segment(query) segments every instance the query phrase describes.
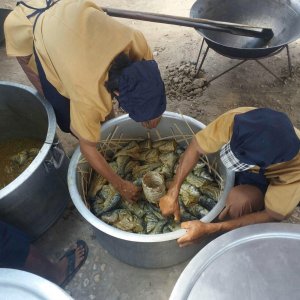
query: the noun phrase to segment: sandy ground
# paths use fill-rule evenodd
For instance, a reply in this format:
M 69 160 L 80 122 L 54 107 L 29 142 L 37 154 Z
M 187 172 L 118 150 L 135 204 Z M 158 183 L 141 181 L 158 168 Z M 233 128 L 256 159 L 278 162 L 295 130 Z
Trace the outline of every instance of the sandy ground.
M 178 112 L 191 116 L 205 124 L 213 120 L 219 115 L 232 108 L 242 106 L 270 107 L 287 113 L 296 127 L 300 128 L 300 88 L 300 41 L 290 44 L 290 51 L 293 68 L 293 76 L 286 80 L 285 84 L 277 80 L 252 60 L 213 82 L 193 95 L 186 93 L 176 95 L 169 93 L 167 110 Z M 166 270 L 144 272 L 127 266 L 130 271 L 123 265 L 114 261 L 109 267 L 102 261 L 101 269 L 109 268 L 109 275 L 105 276 L 101 272 L 97 274 L 97 262 L 101 260 L 107 260 L 111 263 L 109 256 L 105 251 L 95 250 L 100 248 L 95 243 L 92 231 L 71 207 L 65 215 L 47 235 L 43 236 L 37 243 L 45 252 L 55 257 L 49 243 L 57 242 L 61 245 L 70 241 L 81 233 L 91 244 L 93 249 L 90 261 L 86 268 L 77 276 L 67 289 L 76 299 L 166 299 L 184 266 L 183 264 L 176 268 L 170 268 Z M 120 19 L 119 20 L 142 31 L 149 43 L 152 49 L 166 83 L 171 89 L 174 82 L 174 75 L 170 76 L 170 70 L 179 70 L 180 66 L 195 64 L 200 47 L 201 37 L 194 29 L 176 26 L 139 21 Z M 163 1 L 153 0 L 127 0 L 98 0 L 99 5 L 116 8 L 120 8 L 185 16 L 189 16 L 189 12 L 194 0 L 167 0 Z M 0 47 L 0 80 L 11 81 L 31 85 L 14 58 L 7 58 L 4 47 Z M 238 62 L 224 57 L 211 50 L 204 65 L 204 72 L 201 76 L 207 80 Z M 262 60 L 277 76 L 285 77 L 287 73 L 287 53 L 283 51 L 276 55 Z M 141 289 L 125 287 L 121 276 L 126 276 L 126 271 L 143 276 L 147 283 L 138 281 Z M 58 132 L 59 136 L 64 145 L 66 151 L 70 156 L 77 145 L 76 140 L 69 135 Z M 62 231 L 58 226 L 69 226 L 75 224 L 73 228 L 66 232 L 64 241 L 58 238 Z M 94 280 L 84 281 L 88 267 L 96 266 L 93 275 Z M 99 296 L 98 290 L 107 288 L 107 279 L 114 277 L 114 283 L 109 283 L 108 291 L 105 297 Z M 297 208 L 288 222 L 299 223 L 299 211 Z M 1 0 L 0 7 L 13 7 L 15 2 L 11 0 Z M 113 267 L 122 267 L 126 269 L 119 273 Z M 158 290 L 150 293 L 149 283 Z M 167 284 L 163 286 L 160 281 L 167 277 Z M 102 281 L 97 277 L 100 273 L 106 280 Z

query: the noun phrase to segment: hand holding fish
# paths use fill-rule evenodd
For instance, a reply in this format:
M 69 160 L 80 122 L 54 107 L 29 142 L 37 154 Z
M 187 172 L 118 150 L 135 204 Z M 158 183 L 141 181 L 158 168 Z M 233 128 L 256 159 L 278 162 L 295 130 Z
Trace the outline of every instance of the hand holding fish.
M 180 221 L 180 209 L 178 201 L 177 196 L 173 196 L 172 193 L 167 192 L 169 193 L 167 194 L 161 198 L 160 199 L 159 204 L 161 211 L 162 215 L 165 216 L 174 215 L 174 220 L 176 221 Z
M 128 181 L 124 180 L 123 180 L 119 189 L 118 190 L 121 195 L 123 199 L 130 201 L 137 201 L 139 198 L 139 194 L 141 190 L 141 188 Z

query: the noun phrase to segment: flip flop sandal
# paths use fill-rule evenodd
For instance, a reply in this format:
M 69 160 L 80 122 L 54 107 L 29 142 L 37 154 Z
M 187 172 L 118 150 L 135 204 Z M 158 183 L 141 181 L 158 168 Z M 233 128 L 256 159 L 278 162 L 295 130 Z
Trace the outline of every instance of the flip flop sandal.
M 71 249 L 66 252 L 59 260 L 61 260 L 65 258 L 66 256 L 67 260 L 67 266 L 66 277 L 64 281 L 60 285 L 60 287 L 64 288 L 72 279 L 77 272 L 85 262 L 87 258 L 89 249 L 88 248 L 87 243 L 82 240 L 77 240 L 76 245 L 77 243 L 77 247 L 75 249 Z M 75 269 L 75 252 L 78 247 L 80 247 L 81 245 L 84 249 L 84 257 L 83 259 Z

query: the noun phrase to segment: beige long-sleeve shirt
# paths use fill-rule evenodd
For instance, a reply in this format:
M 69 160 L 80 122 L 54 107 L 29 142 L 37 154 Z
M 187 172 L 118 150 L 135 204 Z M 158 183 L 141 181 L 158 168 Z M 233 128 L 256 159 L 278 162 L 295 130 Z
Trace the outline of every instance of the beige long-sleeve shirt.
M 271 165 L 265 169 L 265 173 L 266 179 L 270 182 L 264 198 L 266 208 L 272 217 L 280 220 L 288 216 L 294 209 L 300 201 L 300 152 L 292 160 L 285 162 Z M 209 124 L 207 127 L 196 134 L 196 138 L 199 145 L 207 154 L 217 152 L 225 144 L 230 141 L 232 135 L 234 116 L 238 114 L 246 112 L 256 108 L 252 107 L 243 107 L 231 110 L 225 113 Z M 256 166 L 250 170 L 251 172 L 258 173 L 260 167 Z M 300 131 L 295 128 L 296 135 L 300 138 Z
M 127 53 L 132 60 L 152 59 L 152 53 L 142 33 L 127 26 L 106 15 L 92 0 L 60 0 L 39 17 L 33 34 L 33 25 L 35 17 L 28 19 L 26 16 L 32 13 L 32 9 L 19 5 L 11 12 L 5 21 L 4 28 L 5 32 L 7 55 L 12 56 L 25 56 L 32 55 L 28 65 L 37 73 L 33 53 L 33 42 L 48 81 L 56 88 L 59 93 L 70 100 L 70 107 L 71 129 L 74 134 L 83 139 L 95 144 L 100 138 L 100 124 L 112 110 L 112 101 L 111 96 L 103 85 L 108 78 L 108 69 L 113 59 L 121 52 Z M 31 6 L 40 8 L 46 6 L 46 0 L 31 0 L 25 2 Z

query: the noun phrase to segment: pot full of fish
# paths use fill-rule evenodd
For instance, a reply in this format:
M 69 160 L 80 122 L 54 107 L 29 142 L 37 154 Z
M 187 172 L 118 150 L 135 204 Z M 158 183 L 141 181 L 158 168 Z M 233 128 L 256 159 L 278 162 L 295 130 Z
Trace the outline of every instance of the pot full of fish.
M 66 206 L 69 196 L 67 184 L 67 173 L 69 161 L 64 152 L 55 133 L 56 127 L 56 121 L 54 112 L 50 104 L 33 89 L 27 86 L 8 82 L 0 81 L 0 109 L 1 113 L 0 126 L 0 219 L 19 228 L 24 231 L 34 240 L 47 230 L 58 218 Z
M 160 123 L 156 129 L 148 130 L 132 120 L 126 115 L 121 116 L 104 123 L 102 127 L 101 140 L 97 148 L 104 156 L 116 173 L 140 187 L 141 191 L 139 200 L 133 203 L 123 200 L 120 195 L 104 178 L 93 171 L 81 153 L 79 147 L 75 151 L 70 162 L 68 174 L 68 182 L 70 194 L 73 202 L 81 215 L 94 227 L 97 240 L 111 255 L 124 262 L 137 267 L 152 268 L 168 267 L 184 261 L 192 257 L 215 236 L 203 238 L 191 246 L 180 248 L 175 241 L 186 232 L 180 228 L 180 223 L 176 223 L 172 217 L 165 218 L 161 215 L 158 204 L 160 198 L 165 194 L 178 166 L 178 160 L 195 133 L 204 128 L 204 124 L 190 117 L 171 112 L 165 112 Z M 179 198 L 181 214 L 181 221 L 200 219 L 204 222 L 213 222 L 224 207 L 226 197 L 234 182 L 234 173 L 226 169 L 219 159 L 219 154 L 217 153 L 200 159 L 181 187 Z

